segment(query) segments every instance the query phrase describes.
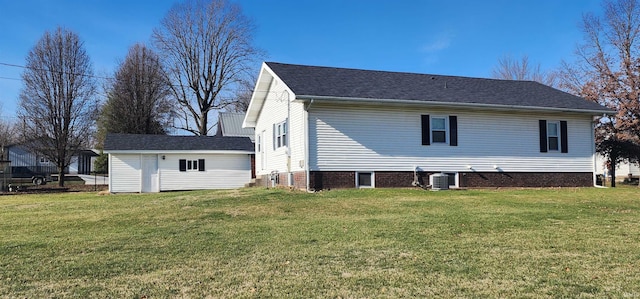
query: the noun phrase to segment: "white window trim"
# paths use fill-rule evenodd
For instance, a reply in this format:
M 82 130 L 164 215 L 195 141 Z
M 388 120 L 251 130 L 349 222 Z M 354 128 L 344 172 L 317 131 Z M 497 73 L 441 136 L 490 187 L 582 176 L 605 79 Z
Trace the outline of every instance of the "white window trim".
M 198 159 L 186 159 L 186 164 L 187 162 L 186 168 L 186 172 L 197 172 L 199 171 L 198 167 L 199 161 L 198 163 Z M 189 168 L 189 165 L 191 165 L 191 168 Z
M 449 145 L 450 141 L 449 117 L 446 115 L 431 115 L 429 120 L 430 122 L 429 126 L 430 132 L 431 145 Z M 445 142 L 435 142 L 434 139 L 434 128 L 433 123 L 434 119 L 444 119 L 445 127 Z
M 361 171 L 355 173 L 355 182 L 356 188 L 375 188 L 375 172 L 371 171 Z M 370 173 L 371 175 L 371 186 L 360 186 L 359 181 L 359 174 L 362 173 Z
M 276 149 L 289 147 L 287 146 L 289 145 L 288 138 L 289 132 L 288 123 L 286 119 L 283 121 L 275 124 L 274 138 L 275 146 Z
M 546 127 L 547 133 L 547 151 L 550 152 L 560 152 L 562 147 L 561 142 L 561 136 L 560 121 L 549 121 L 548 119 L 547 124 L 547 129 Z M 552 137 L 549 133 L 549 125 L 551 124 L 555 124 L 556 126 L 556 135 Z M 551 138 L 553 137 L 557 138 L 557 149 L 551 149 L 550 144 L 551 146 L 550 138 Z
M 256 137 L 256 152 L 262 152 L 262 141 L 261 134 L 258 134 Z

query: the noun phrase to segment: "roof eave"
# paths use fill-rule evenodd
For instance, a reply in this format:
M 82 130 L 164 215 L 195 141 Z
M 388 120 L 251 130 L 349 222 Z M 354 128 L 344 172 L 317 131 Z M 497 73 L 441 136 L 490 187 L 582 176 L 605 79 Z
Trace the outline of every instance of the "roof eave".
M 276 77 L 275 73 L 269 68 L 267 64 L 263 62 L 261 70 L 253 91 L 249 106 L 245 115 L 242 125 L 243 128 L 255 128 L 258 118 L 268 94 L 272 80 Z
M 424 106 L 431 106 L 440 107 L 445 106 L 449 107 L 453 106 L 457 107 L 480 108 L 496 110 L 525 111 L 544 111 L 561 112 L 580 113 L 594 115 L 612 115 L 616 112 L 605 108 L 601 110 L 566 108 L 550 107 L 528 106 L 508 105 L 473 103 L 443 102 L 439 101 L 424 101 L 414 100 L 392 99 L 357 98 L 349 97 L 320 96 L 308 95 L 296 95 L 296 100 L 300 100 L 304 101 L 308 100 L 332 102 L 341 102 L 346 103 L 350 102 L 355 103 L 387 103 Z
M 252 154 L 255 152 L 251 150 L 159 150 L 106 150 L 105 148 L 104 153 L 111 154 L 182 154 L 186 153 L 193 154 Z

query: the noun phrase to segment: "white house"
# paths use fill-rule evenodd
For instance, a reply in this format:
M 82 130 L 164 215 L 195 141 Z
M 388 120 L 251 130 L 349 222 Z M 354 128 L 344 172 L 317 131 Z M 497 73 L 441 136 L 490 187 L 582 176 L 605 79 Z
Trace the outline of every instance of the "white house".
M 625 162 L 617 163 L 616 168 L 616 174 L 617 180 L 621 180 L 628 177 L 630 173 L 634 177 L 640 176 L 640 168 L 637 164 L 626 161 Z M 606 166 L 607 160 L 604 156 L 598 154 L 596 161 L 596 174 L 604 174 Z M 611 175 L 607 170 L 607 178 Z
M 248 137 L 185 136 L 123 134 L 107 134 L 104 144 L 104 152 L 109 154 L 109 191 L 113 193 L 124 192 L 154 192 L 176 190 L 215 189 L 230 189 L 242 187 L 252 181 L 251 156 L 254 152 L 254 145 Z
M 256 171 L 263 184 L 276 183 L 314 190 L 332 188 L 375 187 L 411 187 L 415 180 L 426 186 L 428 174 L 447 173 L 453 187 L 534 186 L 592 186 L 595 181 L 595 156 L 593 122 L 595 116 L 612 113 L 610 109 L 533 81 L 516 81 L 296 65 L 266 62 L 262 66 L 243 125 L 255 129 Z

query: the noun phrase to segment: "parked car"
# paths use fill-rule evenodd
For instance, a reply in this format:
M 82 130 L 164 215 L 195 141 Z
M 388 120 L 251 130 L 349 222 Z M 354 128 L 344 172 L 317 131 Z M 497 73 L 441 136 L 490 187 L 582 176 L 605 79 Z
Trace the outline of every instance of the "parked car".
M 10 184 L 27 184 L 31 183 L 35 185 L 44 185 L 51 180 L 50 176 L 42 173 L 35 172 L 27 167 L 23 166 L 15 166 L 11 168 L 11 173 Z

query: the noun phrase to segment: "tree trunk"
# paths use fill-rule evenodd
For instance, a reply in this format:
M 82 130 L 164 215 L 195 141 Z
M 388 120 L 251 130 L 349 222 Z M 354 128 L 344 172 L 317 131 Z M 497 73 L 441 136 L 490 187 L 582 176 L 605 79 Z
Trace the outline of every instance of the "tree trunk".
M 617 157 L 612 157 L 614 156 L 610 157 L 610 171 L 611 183 L 611 187 L 614 188 L 616 187 L 616 163 Z
M 207 136 L 208 130 L 207 131 L 208 121 L 208 112 L 202 112 L 200 116 L 199 131 L 200 136 Z
M 58 177 L 58 186 L 60 187 L 64 187 L 64 183 L 65 179 L 64 180 L 65 173 L 64 175 L 64 170 L 63 168 L 59 168 Z

